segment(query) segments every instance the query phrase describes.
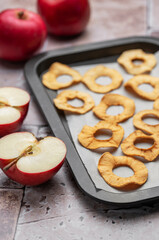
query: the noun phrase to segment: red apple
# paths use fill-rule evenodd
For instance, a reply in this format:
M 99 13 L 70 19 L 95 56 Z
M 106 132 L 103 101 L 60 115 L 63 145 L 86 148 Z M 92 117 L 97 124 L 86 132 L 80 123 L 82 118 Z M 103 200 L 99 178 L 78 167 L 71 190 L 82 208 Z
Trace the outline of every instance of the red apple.
M 0 88 L 0 136 L 3 136 L 8 134 L 19 130 L 27 114 L 30 101 L 30 95 L 25 91 L 19 88 L 9 87 L 4 87 Z
M 19 61 L 28 59 L 43 43 L 46 37 L 46 26 L 40 15 L 24 9 L 7 9 L 9 10 L 5 10 L 0 13 L 0 58 L 7 60 L 15 61 Z
M 18 133 L 13 133 L 5 136 L 0 139 L 0 166 L 6 175 L 13 180 L 21 184 L 33 186 L 34 185 L 38 185 L 45 182 L 50 179 L 54 175 L 55 175 L 62 165 L 66 156 L 66 147 L 63 141 L 55 137 L 48 136 L 39 141 L 35 137 L 32 133 L 28 132 L 16 132 Z
M 55 35 L 60 36 L 69 36 L 78 34 L 82 32 L 85 28 L 89 20 L 90 16 L 90 9 L 89 0 L 38 0 L 37 3 L 39 12 L 43 18 L 47 26 L 49 32 Z

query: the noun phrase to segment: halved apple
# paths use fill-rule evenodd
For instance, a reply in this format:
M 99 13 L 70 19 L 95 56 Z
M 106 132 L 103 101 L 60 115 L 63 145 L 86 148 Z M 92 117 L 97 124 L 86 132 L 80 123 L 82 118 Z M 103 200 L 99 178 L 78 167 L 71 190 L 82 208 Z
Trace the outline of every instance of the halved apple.
M 0 136 L 3 136 L 16 131 L 19 130 L 25 118 L 28 111 L 29 104 L 30 100 L 30 95 L 25 91 L 19 88 L 11 87 L 4 87 L 0 88 Z
M 32 133 L 28 132 L 17 132 L 5 136 L 0 139 L 0 166 L 6 175 L 13 180 L 24 185 L 38 185 L 45 182 L 50 179 L 54 175 L 55 175 L 62 165 L 66 156 L 66 146 L 63 141 L 56 137 L 48 136 L 44 138 L 39 141 L 36 138 Z

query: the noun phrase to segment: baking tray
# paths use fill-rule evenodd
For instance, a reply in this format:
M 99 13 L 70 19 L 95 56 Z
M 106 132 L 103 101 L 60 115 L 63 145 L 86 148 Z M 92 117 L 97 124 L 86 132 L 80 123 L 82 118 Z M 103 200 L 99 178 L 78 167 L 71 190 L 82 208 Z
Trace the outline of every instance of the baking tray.
M 72 140 L 68 125 L 63 112 L 56 109 L 52 102 L 52 98 L 56 97 L 57 93 L 44 87 L 41 82 L 41 75 L 46 72 L 52 63 L 56 61 L 72 66 L 76 66 L 90 64 L 106 63 L 115 62 L 120 54 L 124 51 L 130 49 L 141 48 L 145 51 L 154 53 L 158 51 L 159 47 L 159 39 L 151 37 L 146 37 L 133 37 L 108 41 L 79 46 L 51 51 L 40 54 L 34 57 L 25 64 L 24 71 L 25 77 L 36 99 L 38 104 L 54 135 L 64 141 L 67 147 L 67 154 L 66 158 L 68 163 L 81 190 L 94 199 L 105 203 L 108 208 L 125 208 L 137 206 L 145 204 L 153 203 L 159 199 L 159 186 L 147 189 L 136 191 L 115 193 L 99 189 L 96 188 L 87 171 Z

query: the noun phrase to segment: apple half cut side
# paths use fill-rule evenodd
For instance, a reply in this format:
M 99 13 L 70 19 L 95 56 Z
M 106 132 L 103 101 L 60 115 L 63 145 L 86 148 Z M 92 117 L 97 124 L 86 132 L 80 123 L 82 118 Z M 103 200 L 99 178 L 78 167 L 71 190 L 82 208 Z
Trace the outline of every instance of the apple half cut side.
M 15 87 L 1 87 L 0 90 L 0 105 L 3 104 L 8 106 L 13 107 L 19 110 L 20 111 L 22 120 L 25 118 L 28 111 L 28 109 L 30 101 L 30 96 L 28 92 L 22 89 Z
M 19 130 L 27 114 L 29 106 L 30 100 L 30 95 L 25 91 L 19 88 L 9 87 L 3 87 L 1 88 L 0 89 L 0 136 L 3 136 L 8 134 Z
M 61 167 L 63 163 L 66 156 L 66 146 L 63 141 L 55 137 L 48 136 L 38 141 L 32 133 L 28 132 L 17 132 L 5 136 L 0 139 L 0 167 L 8 177 L 17 182 L 24 185 L 28 185 L 32 186 L 41 184 L 49 180 L 52 176 L 56 174 Z
M 0 106 L 0 136 L 4 136 L 8 134 L 19 130 L 22 124 L 21 114 L 20 113 L 17 109 L 10 107 L 5 107 L 1 108 Z

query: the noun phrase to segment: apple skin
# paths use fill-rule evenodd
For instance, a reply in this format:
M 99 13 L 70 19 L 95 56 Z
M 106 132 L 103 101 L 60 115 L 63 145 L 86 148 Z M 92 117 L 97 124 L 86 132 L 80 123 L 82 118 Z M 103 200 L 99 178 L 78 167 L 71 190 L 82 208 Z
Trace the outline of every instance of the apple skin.
M 40 15 L 30 11 L 23 9 L 19 8 L 17 9 L 9 9 L 5 10 L 0 13 L 0 58 L 11 61 L 20 61 L 25 60 L 31 57 L 35 52 L 43 43 L 46 37 L 47 33 L 46 26 Z
M 53 177 L 59 170 L 62 166 L 64 162 L 65 158 L 56 166 L 56 167 L 47 171 L 38 173 L 28 173 L 20 171 L 16 166 L 16 164 L 11 167 L 11 168 L 6 171 L 3 171 L 8 177 L 14 181 L 23 185 L 32 186 L 40 185 L 41 184 L 47 181 Z M 11 160 L 1 159 L 0 157 L 0 166 L 2 170 L 10 161 Z
M 23 122 L 26 117 L 26 116 L 28 112 L 29 107 L 30 99 L 29 102 L 28 102 L 25 104 L 19 107 L 16 108 L 20 111 L 21 115 L 21 121 Z
M 19 130 L 22 124 L 24 119 L 23 119 L 21 114 L 20 118 L 13 122 L 5 124 L 0 124 L 0 137 L 2 137 L 8 134 L 15 132 Z
M 85 28 L 89 20 L 90 16 L 90 7 L 89 0 L 38 0 L 37 3 L 37 7 L 39 12 L 43 18 L 46 24 L 49 33 L 51 33 L 58 36 L 71 36 L 76 35 L 82 32 Z

